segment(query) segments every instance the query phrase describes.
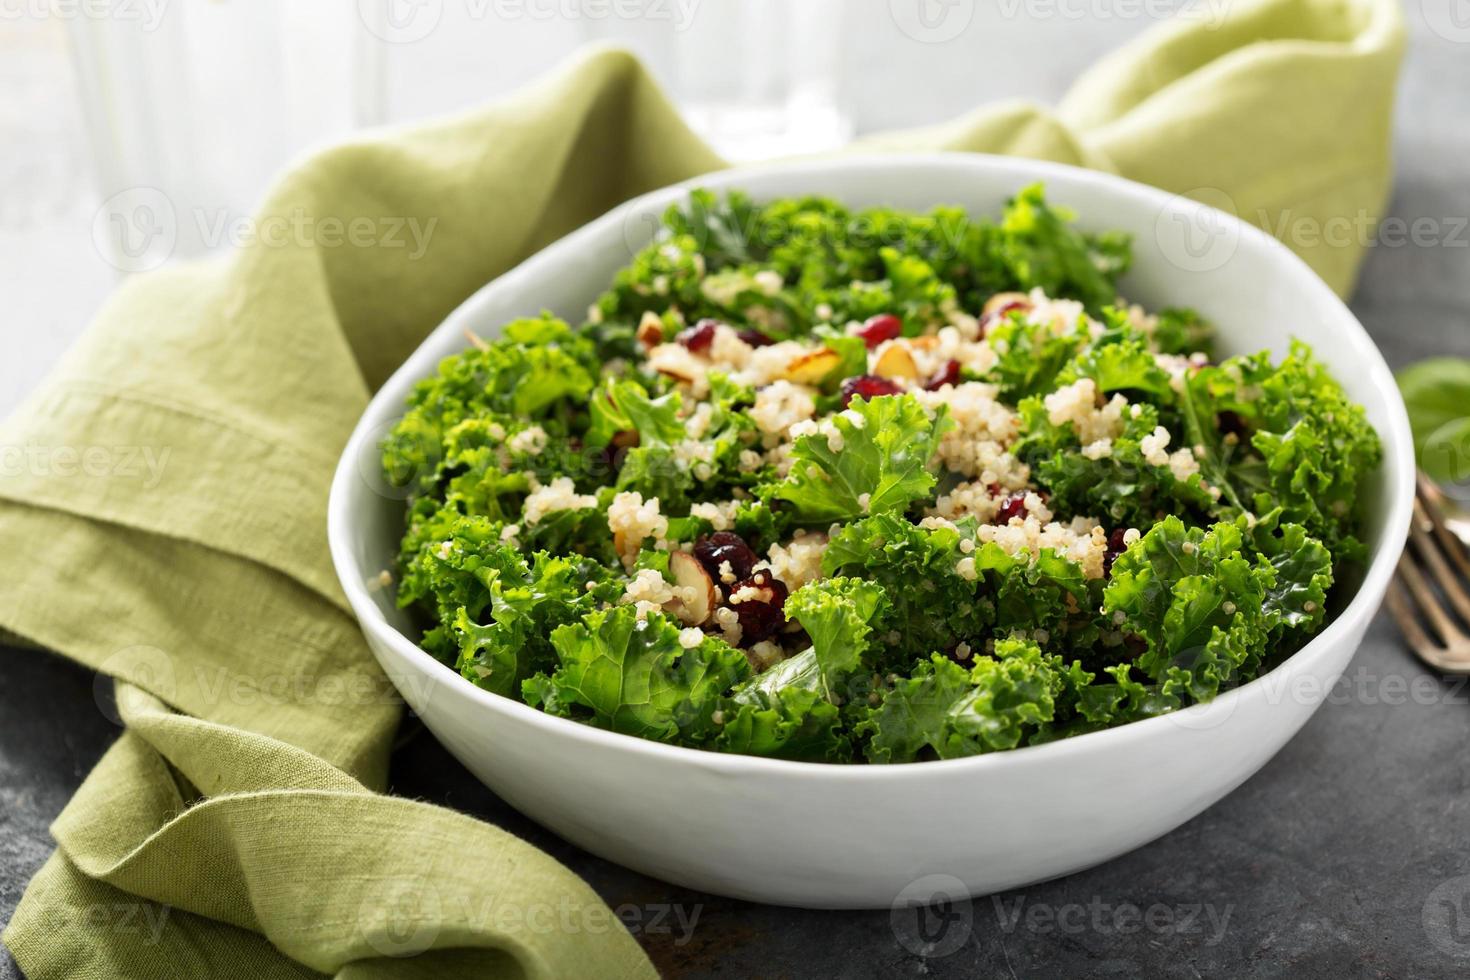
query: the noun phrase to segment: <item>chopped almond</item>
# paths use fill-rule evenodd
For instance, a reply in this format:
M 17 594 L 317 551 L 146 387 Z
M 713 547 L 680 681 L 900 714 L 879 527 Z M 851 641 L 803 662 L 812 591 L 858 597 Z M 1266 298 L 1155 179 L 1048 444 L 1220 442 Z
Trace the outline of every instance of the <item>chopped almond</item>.
M 636 339 L 649 351 L 664 342 L 664 335 L 662 319 L 650 310 L 643 314 L 636 331 Z
M 707 622 L 718 603 L 718 598 L 713 581 L 700 562 L 690 553 L 675 550 L 670 556 L 670 569 L 676 588 L 693 593 L 691 598 L 681 598 L 673 600 L 674 612 L 686 625 L 699 626 Z
M 1015 305 L 1019 308 L 1030 309 L 1032 304 L 1028 295 L 1020 292 L 1003 292 L 992 295 L 985 303 L 982 309 L 982 315 L 990 315 L 996 313 L 1005 307 Z
M 874 364 L 873 373 L 880 377 L 892 380 L 900 380 L 913 381 L 919 379 L 919 372 L 916 363 L 907 348 L 894 344 L 887 347 Z
M 785 378 L 792 382 L 815 385 L 824 380 L 841 363 L 841 357 L 836 351 L 826 347 L 815 350 L 798 356 L 789 363 L 785 371 Z

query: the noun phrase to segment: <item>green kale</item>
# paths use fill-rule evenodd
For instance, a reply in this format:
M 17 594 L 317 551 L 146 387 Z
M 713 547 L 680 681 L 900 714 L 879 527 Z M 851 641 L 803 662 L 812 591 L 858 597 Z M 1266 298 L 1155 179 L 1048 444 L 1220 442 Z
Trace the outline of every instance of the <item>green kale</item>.
M 790 502 L 801 522 L 813 525 L 855 519 L 865 515 L 904 511 L 914 500 L 930 495 L 936 481 L 930 463 L 942 433 L 952 425 L 943 406 L 932 420 L 923 406 L 911 395 L 879 397 L 869 401 L 859 397 L 852 399 L 849 412 L 831 417 L 839 442 L 820 432 L 795 439 L 790 473 L 784 481 L 761 488 L 766 499 Z
M 986 338 L 998 356 L 986 380 L 993 382 L 1007 399 L 1018 401 L 1029 396 L 1037 396 L 1056 389 L 1060 375 L 1088 341 L 1087 327 L 1081 322 L 1067 326 L 1059 332 L 1053 324 L 1033 321 L 1020 312 L 1014 312 L 990 327 Z
M 911 677 L 897 680 L 860 728 L 871 736 L 866 749 L 870 761 L 882 763 L 913 761 L 927 749 L 940 758 L 953 758 L 1016 747 L 1029 737 L 1038 734 L 1055 717 L 1058 699 L 1089 677 L 1078 668 L 1067 668 L 1059 656 L 1043 654 L 1034 643 L 1016 639 L 997 640 L 994 657 L 978 656 L 968 668 L 938 654 L 915 668 Z
M 718 732 L 713 717 L 722 695 L 751 672 L 745 656 L 715 637 L 706 636 L 692 649 L 681 646 L 678 628 L 659 612 L 640 620 L 630 604 L 587 613 L 579 622 L 561 625 L 549 634 L 560 663 L 552 673 L 528 679 L 524 692 L 527 700 L 609 730 L 663 741 L 705 742 Z
M 1294 340 L 1288 357 L 1275 367 L 1266 353 L 1232 359 L 1194 373 L 1187 386 L 1188 437 L 1205 450 L 1202 466 L 1208 479 L 1219 480 L 1239 507 L 1262 514 L 1280 506 L 1283 521 L 1297 523 L 1323 542 L 1338 561 L 1361 559 L 1366 549 L 1357 537 L 1364 481 L 1381 460 L 1381 445 L 1361 406 L 1353 403 L 1306 346 Z
M 809 583 L 790 595 L 785 604 L 785 616 L 798 622 L 811 638 L 813 654 L 821 680 L 823 693 L 830 697 L 843 679 L 862 665 L 869 647 L 873 622 L 882 620 L 892 607 L 882 586 L 859 579 L 838 577 L 819 580 Z
M 860 577 L 881 586 L 889 601 L 871 624 L 890 650 L 886 665 L 906 669 L 909 663 L 938 651 L 952 651 L 962 642 L 981 643 L 995 619 L 994 602 L 978 594 L 978 584 L 958 574 L 961 534 L 947 528 L 928 529 L 917 527 L 898 515 L 877 515 L 845 526 L 830 540 L 822 561 L 826 575 Z
M 1040 287 L 1050 297 L 1074 297 L 1095 314 L 1116 301 L 1116 281 L 1128 268 L 1131 257 L 1131 239 L 1119 233 L 1090 236 L 1072 227 L 1070 212 L 1047 204 L 1040 183 L 1023 188 L 1008 204 L 1000 226 L 1002 234 L 994 238 L 995 250 L 1020 288 Z

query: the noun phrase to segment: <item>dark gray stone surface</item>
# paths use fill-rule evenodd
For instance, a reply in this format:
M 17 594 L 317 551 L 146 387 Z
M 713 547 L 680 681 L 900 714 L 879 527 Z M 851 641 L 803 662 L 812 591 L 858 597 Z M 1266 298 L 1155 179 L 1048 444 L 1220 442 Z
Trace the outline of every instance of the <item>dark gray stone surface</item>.
M 586 878 L 613 906 L 622 906 L 656 964 L 669 976 L 832 976 L 1446 978 L 1470 975 L 1470 688 L 1432 675 L 1405 651 L 1392 624 L 1380 615 L 1340 686 L 1301 733 L 1264 770 L 1206 813 L 1153 844 L 1089 872 L 935 913 L 823 913 L 763 907 L 687 892 L 601 862 L 538 828 L 495 798 L 428 736 L 413 737 L 396 753 L 393 791 L 444 804 L 495 822 L 545 848 Z M 1395 367 L 1432 353 L 1470 354 L 1470 242 L 1469 119 L 1470 45 L 1437 35 L 1412 16 L 1414 42 L 1402 90 L 1397 142 L 1400 170 L 1392 214 L 1406 220 L 1427 219 L 1430 241 L 1373 246 L 1354 307 Z M 117 732 L 97 706 L 93 674 L 44 653 L 0 648 L 0 921 L 7 921 L 28 879 L 51 852 L 48 825 Z M 921 927 L 936 946 L 928 957 L 913 938 Z M 0 953 L 0 978 L 19 974 Z M 985 814 L 976 814 L 974 834 L 985 834 Z

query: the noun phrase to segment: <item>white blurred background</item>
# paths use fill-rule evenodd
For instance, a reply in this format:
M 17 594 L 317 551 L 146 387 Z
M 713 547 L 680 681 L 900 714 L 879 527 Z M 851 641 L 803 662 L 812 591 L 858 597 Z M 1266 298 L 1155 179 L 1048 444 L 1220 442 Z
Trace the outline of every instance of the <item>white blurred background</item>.
M 1105 52 L 1169 16 L 1217 19 L 1235 0 L 298 0 L 0 0 L 0 414 L 14 406 L 89 319 L 120 277 L 155 263 L 116 255 L 106 202 L 115 195 L 162 192 L 180 212 L 214 215 L 221 222 L 250 213 L 275 174 L 303 152 L 363 127 L 411 122 L 495 100 L 550 70 L 584 43 L 603 39 L 627 45 L 642 55 L 689 117 L 726 156 L 743 159 L 828 148 L 858 133 L 937 122 L 1005 97 L 1055 102 L 1083 69 Z M 1411 58 L 1402 98 L 1432 108 L 1470 58 L 1470 37 L 1448 37 L 1434 5 L 1465 0 L 1409 0 L 1415 43 L 1430 50 Z M 1470 126 L 1400 129 L 1400 159 L 1469 157 Z M 228 237 L 182 222 L 169 254 L 175 260 L 227 247 Z

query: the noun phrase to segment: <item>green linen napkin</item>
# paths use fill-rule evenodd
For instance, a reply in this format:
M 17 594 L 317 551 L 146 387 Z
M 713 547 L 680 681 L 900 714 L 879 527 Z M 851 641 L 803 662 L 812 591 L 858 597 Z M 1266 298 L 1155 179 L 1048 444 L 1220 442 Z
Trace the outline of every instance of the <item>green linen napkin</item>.
M 426 249 L 262 239 L 223 261 L 172 267 L 128 282 L 26 407 L 0 427 L 0 446 L 28 461 L 0 475 L 0 538 L 6 545 L 0 628 L 115 677 L 122 733 L 52 828 L 59 849 L 32 882 L 2 938 L 30 977 L 298 976 L 649 976 L 649 960 L 592 891 L 545 854 L 495 828 L 438 807 L 380 795 L 399 709 L 336 588 L 324 537 L 325 498 L 336 457 L 370 394 L 462 298 L 525 256 L 632 195 L 724 166 L 687 128 L 630 55 L 597 49 L 513 100 L 464 117 L 330 149 L 286 175 L 264 205 L 259 219 L 419 224 Z M 1267 225 L 1376 217 L 1388 190 L 1390 115 L 1403 31 L 1395 0 L 1268 0 L 1232 6 L 1223 24 L 1165 24 L 1095 67 L 1055 112 L 1020 104 L 987 108 L 948 125 L 867 140 L 867 147 L 1010 153 L 1084 164 L 1226 204 Z M 1290 242 L 1339 292 L 1350 289 L 1362 248 L 1322 244 Z

